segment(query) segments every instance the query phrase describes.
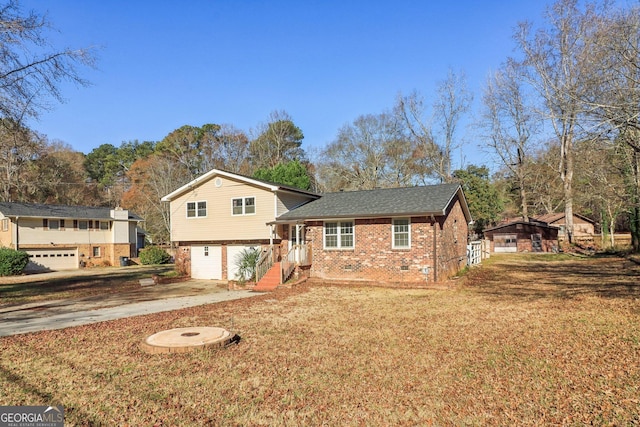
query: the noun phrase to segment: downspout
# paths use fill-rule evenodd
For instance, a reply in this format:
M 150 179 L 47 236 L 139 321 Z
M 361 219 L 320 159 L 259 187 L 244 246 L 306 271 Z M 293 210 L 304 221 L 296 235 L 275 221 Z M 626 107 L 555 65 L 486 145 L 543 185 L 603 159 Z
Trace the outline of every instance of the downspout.
M 15 248 L 17 252 L 19 249 L 19 216 L 16 216 L 16 239 Z
M 434 283 L 438 282 L 437 281 L 438 268 L 437 261 L 437 222 L 434 215 L 430 215 L 433 222 L 433 265 Z

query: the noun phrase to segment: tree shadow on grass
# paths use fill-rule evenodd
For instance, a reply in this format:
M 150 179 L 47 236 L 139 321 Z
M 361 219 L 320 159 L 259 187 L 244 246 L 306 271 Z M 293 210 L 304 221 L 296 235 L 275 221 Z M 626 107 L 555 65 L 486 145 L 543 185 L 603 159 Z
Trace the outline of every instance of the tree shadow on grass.
M 139 287 L 139 279 L 148 278 L 151 273 L 150 269 L 126 269 L 124 270 L 116 270 L 102 274 L 90 275 L 84 275 L 50 278 L 43 280 L 34 275 L 32 280 L 26 282 L 0 285 L 0 304 L 14 300 L 26 299 L 45 296 L 50 297 L 72 293 L 76 296 L 85 296 L 108 292 L 115 292 Z M 173 269 L 172 264 L 154 267 L 154 273 L 160 273 L 169 271 Z
M 568 299 L 591 296 L 595 297 L 631 299 L 640 298 L 640 266 L 626 259 L 612 256 L 595 256 L 589 258 L 571 259 L 559 261 L 539 260 L 523 257 L 520 261 L 515 257 L 493 263 L 483 272 L 481 280 L 476 280 L 472 288 L 479 293 L 499 297 L 509 296 L 514 298 L 537 299 L 555 298 L 560 299 Z

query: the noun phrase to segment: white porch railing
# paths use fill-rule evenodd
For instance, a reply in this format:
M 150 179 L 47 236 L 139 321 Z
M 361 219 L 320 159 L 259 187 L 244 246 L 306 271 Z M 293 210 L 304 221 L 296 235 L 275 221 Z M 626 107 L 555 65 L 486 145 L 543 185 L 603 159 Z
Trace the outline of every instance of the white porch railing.
M 282 258 L 281 265 L 281 283 L 287 282 L 294 270 L 296 266 L 306 266 L 311 264 L 311 246 L 304 244 L 302 245 L 293 245 L 287 254 Z

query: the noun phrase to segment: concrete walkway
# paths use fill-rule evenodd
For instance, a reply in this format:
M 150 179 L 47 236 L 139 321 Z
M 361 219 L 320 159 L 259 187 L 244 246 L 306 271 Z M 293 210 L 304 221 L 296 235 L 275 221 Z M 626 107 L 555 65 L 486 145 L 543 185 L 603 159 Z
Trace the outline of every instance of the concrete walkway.
M 118 295 L 118 304 L 110 303 L 110 296 L 106 295 L 98 301 L 94 298 L 51 301 L 44 303 L 35 303 L 19 306 L 7 307 L 0 309 L 0 337 L 39 331 L 58 329 L 123 318 L 162 312 L 261 295 L 244 289 L 239 291 L 220 290 L 196 295 L 178 296 L 167 298 L 160 295 L 132 298 L 133 302 L 123 302 L 123 295 Z M 159 288 L 164 285 L 159 285 L 153 288 Z

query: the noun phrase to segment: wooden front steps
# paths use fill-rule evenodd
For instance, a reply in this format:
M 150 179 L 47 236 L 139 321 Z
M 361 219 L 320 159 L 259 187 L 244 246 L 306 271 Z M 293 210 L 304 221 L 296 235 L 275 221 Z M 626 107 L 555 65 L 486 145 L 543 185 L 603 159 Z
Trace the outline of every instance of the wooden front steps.
M 280 284 L 280 277 L 281 273 L 280 266 L 280 262 L 274 264 L 260 280 L 253 289 L 253 291 L 261 292 L 265 292 L 274 291 Z

